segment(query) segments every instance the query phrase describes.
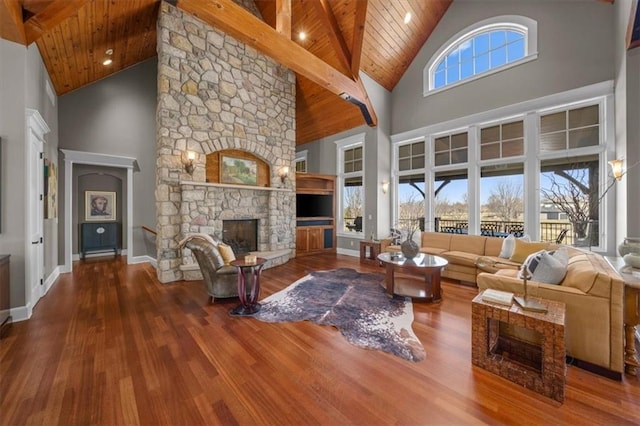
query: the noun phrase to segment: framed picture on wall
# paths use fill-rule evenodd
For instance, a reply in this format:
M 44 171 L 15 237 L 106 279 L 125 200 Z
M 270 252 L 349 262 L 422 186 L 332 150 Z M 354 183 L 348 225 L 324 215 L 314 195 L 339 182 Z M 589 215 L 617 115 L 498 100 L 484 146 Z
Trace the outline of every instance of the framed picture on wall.
M 85 193 L 85 221 L 105 221 L 116 220 L 116 192 L 87 190 Z
M 221 159 L 220 176 L 220 182 L 223 183 L 249 185 L 257 185 L 257 162 L 251 159 L 230 157 L 223 155 Z

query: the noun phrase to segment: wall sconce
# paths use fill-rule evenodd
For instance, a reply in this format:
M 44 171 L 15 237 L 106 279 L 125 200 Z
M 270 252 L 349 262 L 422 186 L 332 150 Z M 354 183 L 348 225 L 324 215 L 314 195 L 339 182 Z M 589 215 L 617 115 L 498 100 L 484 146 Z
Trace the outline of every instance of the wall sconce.
M 389 189 L 389 182 L 385 180 L 381 182 L 381 186 L 383 194 L 387 194 Z
M 618 159 L 614 160 L 612 160 L 608 162 L 612 169 L 612 173 L 614 178 L 619 181 L 621 180 L 624 174 L 622 169 L 623 161 L 624 160 Z
M 196 153 L 192 151 L 188 151 L 187 154 L 186 160 L 183 161 L 185 169 L 186 172 L 191 175 L 193 174 L 195 166 L 194 165 L 194 161 L 196 157 Z
M 280 169 L 278 174 L 281 179 L 281 181 L 284 185 L 285 180 L 288 178 L 289 172 L 289 167 L 287 166 L 285 166 Z

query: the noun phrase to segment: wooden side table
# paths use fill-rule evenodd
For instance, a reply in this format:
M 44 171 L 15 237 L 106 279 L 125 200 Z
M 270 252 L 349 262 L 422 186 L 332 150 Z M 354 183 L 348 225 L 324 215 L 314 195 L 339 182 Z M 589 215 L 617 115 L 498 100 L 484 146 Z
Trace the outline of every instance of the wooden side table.
M 548 307 L 548 312 L 544 313 L 525 311 L 514 302 L 510 307 L 483 301 L 481 292 L 472 300 L 472 363 L 493 373 L 557 401 L 563 402 L 565 394 L 566 371 L 564 331 L 565 323 L 565 303 L 536 298 L 532 298 Z
M 612 267 L 618 271 L 624 282 L 625 286 L 624 316 L 625 338 L 625 353 L 624 360 L 626 373 L 632 375 L 637 375 L 638 369 L 640 365 L 635 347 L 636 334 L 636 326 L 640 324 L 640 269 L 635 269 L 625 264 L 622 258 L 608 256 L 604 258 L 610 263 Z
M 366 263 L 377 264 L 381 267 L 381 262 L 376 258 L 380 254 L 381 248 L 380 250 L 381 245 L 380 241 L 366 240 L 361 240 L 360 243 L 360 263 Z

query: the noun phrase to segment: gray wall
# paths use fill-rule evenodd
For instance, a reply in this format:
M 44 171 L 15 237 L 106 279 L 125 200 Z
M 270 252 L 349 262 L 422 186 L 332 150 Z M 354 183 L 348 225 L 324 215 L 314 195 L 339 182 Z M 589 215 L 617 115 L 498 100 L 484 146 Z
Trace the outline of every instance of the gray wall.
M 1 226 L 0 235 L 0 253 L 11 254 L 11 307 L 20 307 L 25 305 L 25 258 L 26 224 L 25 220 L 26 164 L 25 116 L 27 108 L 38 110 L 51 130 L 45 137 L 44 155 L 55 164 L 57 160 L 58 137 L 57 114 L 57 106 L 51 103 L 45 91 L 45 80 L 50 82 L 36 45 L 31 45 L 28 49 L 21 45 L 0 39 L 0 137 L 2 141 L 2 163 L 0 167 L 2 187 L 0 191 Z M 45 264 L 44 275 L 45 280 L 52 273 L 58 263 L 57 250 L 58 238 L 55 219 L 45 220 L 43 231 Z
M 607 3 L 592 1 L 531 1 L 521 0 L 499 1 L 473 1 L 455 0 L 392 92 L 392 133 L 395 134 L 497 108 L 611 79 L 614 75 L 613 38 L 613 6 Z M 479 21 L 501 15 L 522 15 L 538 21 L 538 59 L 426 97 L 423 96 L 423 70 L 434 53 L 456 33 Z
M 133 179 L 134 202 L 133 207 L 133 252 L 129 249 L 129 256 L 148 255 L 155 258 L 155 251 L 149 251 L 141 226 L 145 225 L 154 228 L 155 220 L 155 199 L 156 135 L 157 59 L 153 58 L 92 84 L 60 97 L 60 148 L 88 152 L 130 157 L 136 158 L 140 170 L 134 170 Z M 61 241 L 60 248 L 62 254 L 64 241 Z M 67 213 L 61 210 L 61 217 Z M 126 178 L 123 183 L 126 187 Z
M 381 190 L 381 180 L 390 180 L 390 139 L 391 111 L 390 107 L 391 93 L 378 84 L 365 74 L 361 73 L 361 77 L 378 118 L 378 126 L 374 128 L 364 125 L 302 145 L 297 146 L 297 151 L 307 150 L 307 172 L 312 173 L 318 173 L 336 175 L 337 171 L 336 163 L 337 151 L 335 141 L 343 139 L 361 133 L 365 133 L 365 176 L 364 180 L 365 192 L 365 199 L 363 228 L 364 236 L 368 239 L 372 233 L 379 238 L 386 237 L 390 228 L 391 206 L 391 193 L 383 194 Z M 338 249 L 359 250 L 358 238 L 338 237 L 337 242 Z

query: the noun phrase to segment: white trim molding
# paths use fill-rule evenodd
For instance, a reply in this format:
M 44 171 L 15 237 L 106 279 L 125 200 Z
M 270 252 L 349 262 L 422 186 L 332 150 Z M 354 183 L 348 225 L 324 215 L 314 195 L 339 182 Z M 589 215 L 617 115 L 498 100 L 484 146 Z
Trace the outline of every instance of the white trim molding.
M 123 168 L 127 169 L 127 242 L 127 249 L 133 253 L 133 172 L 138 167 L 136 158 L 129 157 L 79 151 L 60 149 L 60 151 L 63 155 L 65 164 L 65 230 L 64 261 L 62 272 L 71 272 L 73 268 L 72 232 L 73 190 L 73 164 L 79 164 Z M 127 257 L 128 261 L 131 259 Z

